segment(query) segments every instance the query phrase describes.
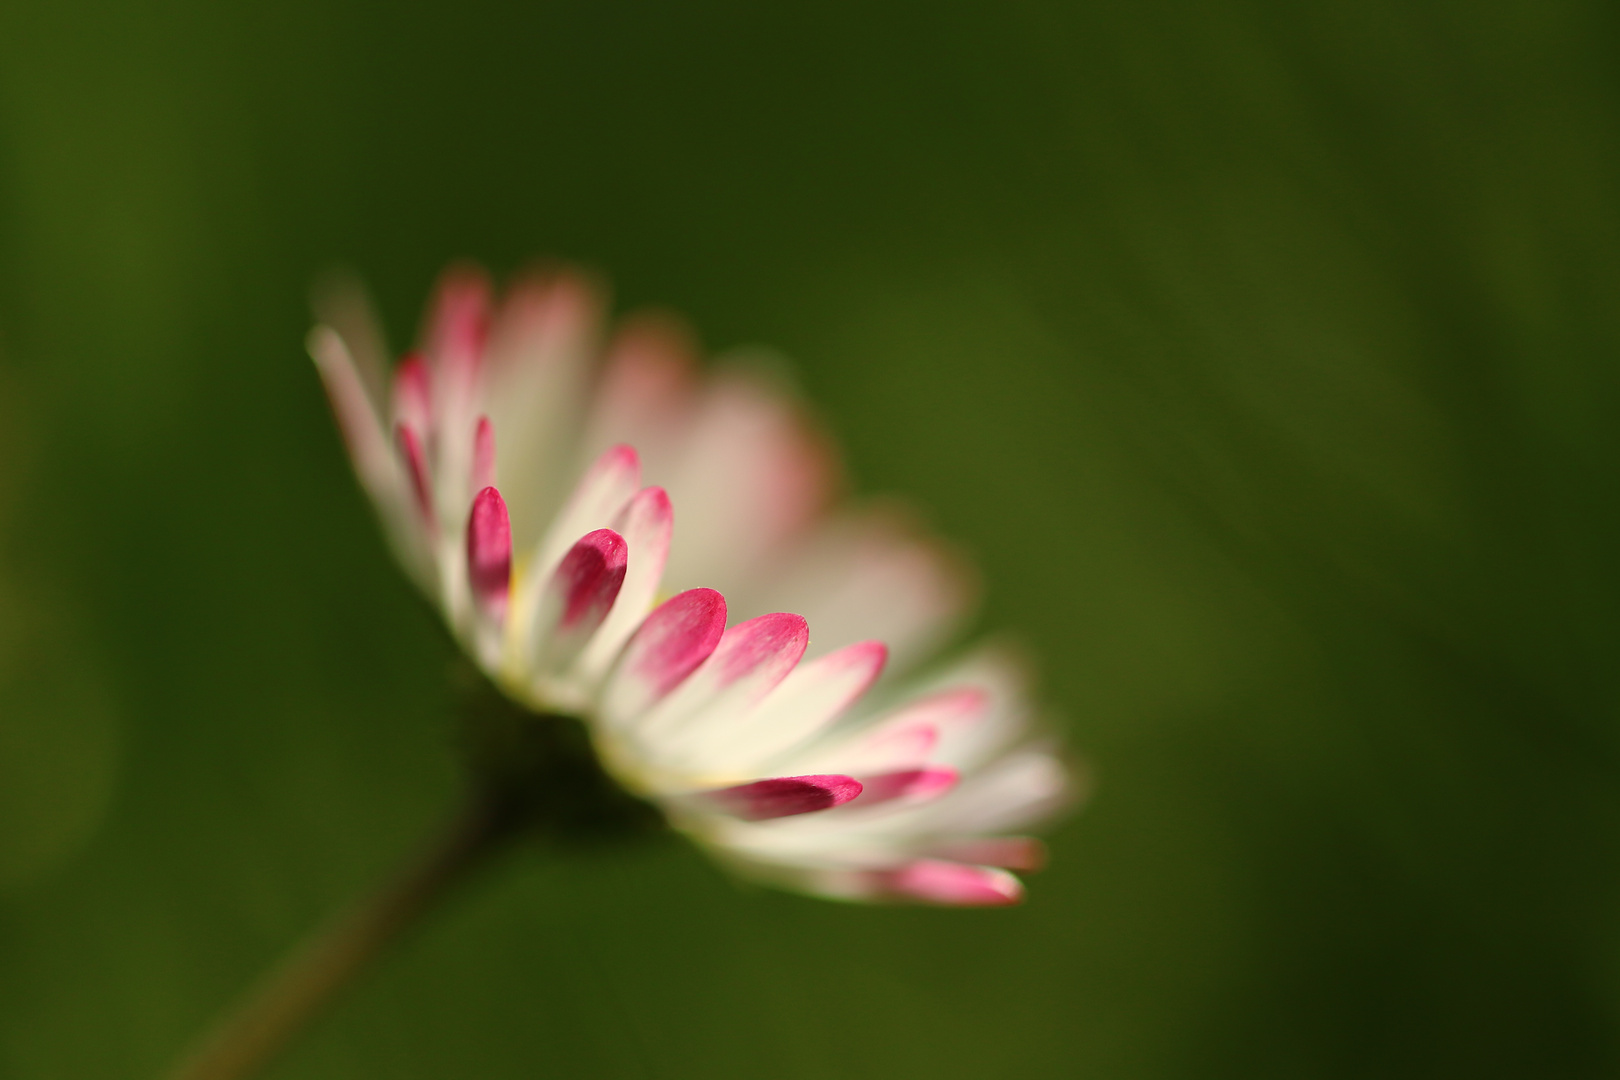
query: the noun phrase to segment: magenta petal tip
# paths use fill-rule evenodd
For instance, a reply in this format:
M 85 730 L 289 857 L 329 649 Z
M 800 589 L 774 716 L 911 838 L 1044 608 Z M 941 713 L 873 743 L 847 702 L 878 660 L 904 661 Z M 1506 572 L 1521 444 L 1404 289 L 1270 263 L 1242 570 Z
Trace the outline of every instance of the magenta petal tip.
M 809 634 L 807 622 L 801 615 L 788 613 L 772 613 L 754 618 L 730 628 L 715 656 L 717 680 L 722 687 L 764 668 L 771 672 L 771 686 L 796 665 L 808 646 Z
M 865 781 L 865 795 L 861 805 L 865 806 L 902 798 L 920 801 L 941 796 L 955 786 L 959 778 L 957 770 L 942 765 L 891 772 L 869 777 Z
M 567 631 L 599 624 L 615 600 L 625 577 L 628 559 L 628 547 L 622 536 L 612 529 L 600 529 L 587 534 L 573 545 L 554 573 L 565 600 L 558 624 Z
M 497 611 L 504 608 L 510 585 L 512 545 L 510 522 L 506 503 L 495 487 L 485 487 L 474 498 L 469 518 L 466 541 L 469 581 L 474 595 L 486 610 Z
M 625 443 L 619 443 L 608 448 L 597 461 L 600 466 L 610 464 L 624 468 L 639 468 L 640 464 L 639 455 L 633 446 Z
M 662 604 L 648 616 L 627 649 L 628 666 L 649 684 L 654 697 L 661 697 L 683 681 L 714 652 L 724 632 L 727 613 L 726 601 L 720 593 L 712 589 L 698 588 L 681 593 Z
M 771 778 L 733 787 L 704 793 L 704 798 L 732 816 L 751 821 L 760 821 L 829 809 L 851 801 L 861 794 L 864 786 L 852 777 L 841 775 L 809 775 L 794 777 Z

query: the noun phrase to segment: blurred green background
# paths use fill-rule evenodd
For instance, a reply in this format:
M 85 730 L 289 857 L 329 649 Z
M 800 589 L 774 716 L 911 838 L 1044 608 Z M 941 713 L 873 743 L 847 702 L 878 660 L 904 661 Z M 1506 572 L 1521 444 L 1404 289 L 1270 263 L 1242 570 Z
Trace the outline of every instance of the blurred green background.
M 677 306 L 715 347 L 759 341 L 781 347 L 843 441 L 861 491 L 908 493 L 981 559 L 990 586 L 983 626 L 1020 635 L 1042 659 L 1048 698 L 1099 777 L 1094 803 L 1059 829 L 1028 906 L 1007 913 L 853 908 L 738 887 L 678 842 L 570 857 L 531 852 L 463 896 L 301 1043 L 276 1075 L 295 1078 L 583 1077 L 1594 1077 L 1620 1074 L 1620 634 L 1616 465 L 1620 465 L 1620 9 L 1597 0 L 868 4 L 383 3 L 361 0 L 59 4 L 0 4 L 0 1071 L 26 1079 L 150 1076 L 262 966 L 406 851 L 452 798 L 443 637 L 392 565 L 352 481 L 303 346 L 308 282 L 333 262 L 362 271 L 402 341 L 440 264 L 466 254 L 506 272 L 534 255 L 564 255 L 608 272 L 621 303 Z

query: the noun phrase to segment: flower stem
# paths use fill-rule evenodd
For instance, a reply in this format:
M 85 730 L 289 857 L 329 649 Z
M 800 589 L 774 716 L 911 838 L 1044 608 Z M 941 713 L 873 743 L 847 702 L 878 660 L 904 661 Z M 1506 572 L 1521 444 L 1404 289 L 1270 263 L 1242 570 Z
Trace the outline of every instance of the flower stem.
M 490 859 L 517 830 L 513 816 L 498 799 L 473 799 L 430 844 L 372 895 L 309 938 L 249 991 L 244 1000 L 199 1041 L 168 1080 L 241 1080 L 259 1074 L 343 990 L 370 966 L 380 954 L 454 888 Z

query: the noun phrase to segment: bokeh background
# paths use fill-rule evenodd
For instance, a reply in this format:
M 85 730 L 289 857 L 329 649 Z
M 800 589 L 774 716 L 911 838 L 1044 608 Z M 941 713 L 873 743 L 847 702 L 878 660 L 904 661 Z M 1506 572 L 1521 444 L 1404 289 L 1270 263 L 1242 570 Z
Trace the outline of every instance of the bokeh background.
M 718 348 L 762 341 L 783 350 L 846 448 L 859 491 L 907 494 L 982 561 L 989 588 L 982 627 L 1019 635 L 1042 660 L 1047 698 L 1098 777 L 1095 800 L 1053 834 L 1053 865 L 1010 913 L 851 908 L 736 886 L 682 843 L 517 858 L 450 907 L 304 1040 L 275 1075 L 291 1078 L 769 1077 L 1096 1078 L 1596 1077 L 1620 1074 L 1620 740 L 1616 725 L 1620 426 L 1620 10 L 1599 0 L 1407 0 L 733 4 L 154 0 L 76 5 L 9 0 L 0 7 L 0 1071 L 25 1079 L 153 1075 L 260 968 L 408 849 L 453 797 L 443 636 L 390 563 L 348 471 L 302 343 L 309 281 L 335 262 L 363 272 L 402 341 L 440 264 L 469 255 L 505 272 L 540 254 L 576 259 L 611 276 L 620 305 L 674 305 Z

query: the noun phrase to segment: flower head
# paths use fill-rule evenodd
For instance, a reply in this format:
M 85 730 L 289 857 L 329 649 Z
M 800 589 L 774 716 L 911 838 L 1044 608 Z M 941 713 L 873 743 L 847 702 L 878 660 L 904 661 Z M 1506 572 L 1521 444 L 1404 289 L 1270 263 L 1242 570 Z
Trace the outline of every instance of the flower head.
M 482 273 L 458 266 L 442 279 L 418 348 L 392 368 L 364 303 L 352 289 L 331 291 L 310 341 L 357 471 L 404 566 L 439 608 L 465 650 L 508 696 L 536 711 L 569 713 L 585 721 L 604 767 L 627 789 L 659 806 L 670 821 L 743 873 L 824 895 L 972 904 L 1010 903 L 1022 893 L 1010 869 L 1032 869 L 1040 854 L 1035 840 L 1005 834 L 1043 818 L 1069 794 L 1066 772 L 1048 747 L 1034 742 L 1018 665 L 986 651 L 925 677 L 906 676 L 953 627 L 972 593 L 957 560 L 888 513 L 837 508 L 835 460 L 789 396 L 754 371 L 737 367 L 701 378 L 686 339 L 668 320 L 633 319 L 604 341 L 599 295 L 575 274 L 560 272 L 523 278 L 498 302 Z M 672 498 L 681 505 L 682 537 L 674 544 Z

